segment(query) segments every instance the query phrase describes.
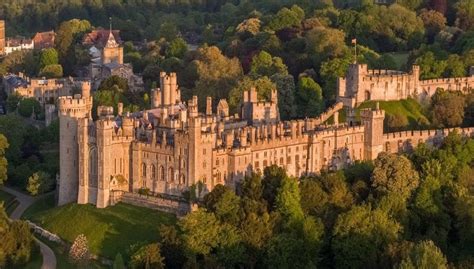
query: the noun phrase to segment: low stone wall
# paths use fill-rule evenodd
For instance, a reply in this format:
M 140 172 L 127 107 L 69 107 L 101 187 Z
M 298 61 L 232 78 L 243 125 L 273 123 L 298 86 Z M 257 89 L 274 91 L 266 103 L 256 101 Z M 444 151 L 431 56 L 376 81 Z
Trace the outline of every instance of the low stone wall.
M 57 235 L 47 230 L 32 222 L 28 220 L 25 220 L 28 224 L 31 229 L 32 229 L 33 233 L 38 235 L 45 239 L 50 240 L 48 241 L 54 242 L 64 247 L 69 248 L 71 244 L 62 239 Z M 91 253 L 90 256 L 91 259 L 99 261 L 101 264 L 106 265 L 112 265 L 113 261 L 111 260 Z
M 64 241 L 57 235 L 53 233 L 52 233 L 45 229 L 30 221 L 26 220 L 26 221 L 31 229 L 32 229 L 34 233 L 39 235 L 44 238 L 52 242 L 54 242 L 62 245 L 66 245 L 68 244 Z
M 174 214 L 181 216 L 185 215 L 192 210 L 192 206 L 187 202 L 182 201 L 178 200 L 162 198 L 162 197 L 142 195 L 141 194 L 121 191 L 113 191 L 111 200 L 113 204 L 120 202 L 149 208 Z

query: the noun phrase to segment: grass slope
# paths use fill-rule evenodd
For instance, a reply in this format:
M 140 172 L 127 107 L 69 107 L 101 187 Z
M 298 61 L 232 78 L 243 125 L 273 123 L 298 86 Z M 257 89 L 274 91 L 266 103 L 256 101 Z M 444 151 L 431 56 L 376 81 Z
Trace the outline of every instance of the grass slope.
M 48 205 L 48 199 L 41 201 L 31 209 L 26 212 L 25 217 L 29 219 L 61 237 L 71 243 L 80 234 L 85 234 L 88 240 L 90 251 L 95 254 L 113 259 L 118 252 L 126 255 L 131 246 L 138 243 L 156 241 L 159 236 L 159 228 L 161 224 L 173 225 L 177 220 L 174 215 L 140 207 L 120 203 L 105 209 L 98 209 L 92 205 L 87 205 L 69 204 L 64 206 L 47 209 Z
M 386 116 L 399 114 L 403 116 L 408 120 L 409 124 L 408 129 L 419 129 L 423 126 L 420 126 L 419 122 L 422 121 L 429 123 L 428 117 L 423 110 L 423 107 L 416 100 L 412 99 L 405 99 L 407 100 L 391 101 L 379 101 L 380 108 L 386 111 Z M 375 108 L 376 104 L 376 101 L 368 101 L 361 104 L 357 109 L 357 115 L 360 115 L 360 110 L 364 108 Z

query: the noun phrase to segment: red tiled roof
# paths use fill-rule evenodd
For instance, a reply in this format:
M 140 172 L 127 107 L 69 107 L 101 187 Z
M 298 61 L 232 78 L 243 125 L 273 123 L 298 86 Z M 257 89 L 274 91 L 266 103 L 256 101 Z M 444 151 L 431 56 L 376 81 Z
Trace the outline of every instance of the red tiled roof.
M 109 36 L 110 30 L 104 29 L 96 29 L 89 33 L 84 35 L 83 39 L 82 44 L 87 46 L 91 46 L 93 45 L 100 48 L 103 48 L 106 44 Z M 117 43 L 121 43 L 120 34 L 120 30 L 112 30 L 112 33 Z
M 49 31 L 47 32 L 40 32 L 36 33 L 33 39 L 35 48 L 40 49 L 49 48 L 54 46 L 55 37 L 56 35 L 54 31 Z

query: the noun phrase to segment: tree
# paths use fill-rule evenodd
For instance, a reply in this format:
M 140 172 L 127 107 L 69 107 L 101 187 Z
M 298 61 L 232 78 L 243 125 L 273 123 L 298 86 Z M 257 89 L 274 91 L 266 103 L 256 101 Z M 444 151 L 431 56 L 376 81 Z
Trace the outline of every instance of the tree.
M 206 255 L 210 253 L 212 249 L 218 246 L 219 242 L 219 235 L 221 231 L 221 226 L 215 215 L 202 209 L 200 209 L 187 215 L 179 221 L 179 226 L 183 233 L 183 238 L 184 244 L 188 251 L 194 254 L 199 254 Z
M 261 50 L 259 54 L 255 55 L 252 59 L 250 70 L 250 74 L 256 76 L 267 76 L 269 77 L 275 74 L 287 75 L 288 71 L 286 65 L 284 64 L 282 59 L 278 57 L 274 57 L 265 51 Z
M 19 114 L 24 117 L 31 117 L 34 111 L 35 116 L 39 114 L 41 111 L 41 107 L 39 102 L 34 98 L 25 98 L 20 101 L 18 109 Z
M 308 54 L 313 55 L 314 66 L 319 67 L 322 62 L 328 59 L 332 59 L 343 56 L 347 53 L 348 49 L 345 43 L 345 35 L 343 31 L 336 29 L 323 27 L 319 27 L 307 32 L 305 37 L 307 42 L 306 50 Z
M 117 253 L 116 257 L 115 257 L 113 265 L 113 269 L 126 269 L 126 268 L 122 255 L 119 253 Z
M 395 268 L 406 269 L 413 269 L 417 268 L 422 269 L 429 269 L 433 268 L 440 269 L 444 269 L 448 268 L 446 258 L 443 254 L 441 250 L 431 241 L 421 241 L 411 248 L 408 253 Z
M 98 88 L 98 91 L 102 91 L 107 90 L 112 91 L 110 90 L 115 90 L 122 93 L 127 92 L 128 92 L 129 88 L 129 87 L 128 83 L 126 79 L 118 76 L 114 75 L 107 78 L 101 82 Z
M 288 120 L 296 116 L 295 101 L 294 102 L 295 94 L 295 84 L 293 76 L 291 75 L 276 74 L 270 77 L 271 81 L 275 84 L 278 92 L 278 107 L 280 114 L 280 118 L 283 120 Z
M 17 220 L 10 222 L 4 208 L 3 203 L 0 203 L 0 238 L 2 238 L 2 244 L 0 244 L 0 266 L 7 268 L 12 267 L 17 268 L 22 267 L 31 259 L 31 252 L 33 245 L 33 238 L 29 226 L 26 222 Z
M 14 94 L 9 94 L 6 101 L 6 107 L 8 112 L 13 112 L 17 110 L 18 105 L 22 98 L 22 96 L 17 93 L 12 93 Z
M 34 196 L 44 193 L 50 190 L 54 187 L 54 180 L 48 173 L 41 171 L 39 171 L 34 173 L 30 176 L 28 180 L 28 184 L 26 188 L 29 193 Z
M 263 191 L 263 197 L 267 202 L 270 209 L 274 209 L 276 202 L 276 197 L 279 189 L 282 185 L 287 176 L 285 169 L 276 165 L 272 165 L 265 168 L 264 171 L 264 176 L 262 181 Z
M 300 26 L 301 22 L 304 18 L 304 12 L 301 8 L 296 5 L 294 5 L 289 9 L 285 7 L 280 10 L 272 19 L 269 23 L 268 25 L 270 29 L 276 31 L 288 28 Z
M 407 117 L 403 115 L 399 114 L 395 114 L 393 115 L 387 115 L 386 122 L 387 120 L 387 124 L 390 130 L 397 131 L 399 131 L 407 127 L 409 124 Z
M 285 218 L 288 224 L 302 221 L 304 218 L 304 214 L 301 205 L 300 201 L 301 199 L 297 180 L 293 178 L 284 178 L 281 186 L 278 190 L 278 193 L 276 197 L 276 208 L 279 213 Z
M 4 135 L 0 133 L 0 186 L 2 186 L 7 179 L 7 172 L 8 162 L 5 156 L 6 154 L 6 150 L 8 149 L 9 145 L 7 139 Z
M 158 35 L 161 38 L 163 38 L 168 41 L 173 40 L 177 37 L 178 33 L 178 30 L 175 23 L 169 22 L 165 22 L 160 25 Z
M 166 53 L 167 57 L 176 57 L 182 59 L 186 53 L 188 49 L 187 44 L 185 40 L 181 38 L 176 38 L 170 43 L 166 50 Z
M 340 77 L 344 77 L 349 66 L 351 62 L 351 57 L 342 57 L 338 58 L 330 59 L 326 61 L 322 62 L 320 70 L 321 80 L 324 82 L 323 87 L 323 95 L 326 99 L 333 100 L 336 98 L 337 84 L 337 79 Z
M 62 22 L 59 27 L 56 33 L 55 44 L 59 57 L 60 63 L 65 68 L 64 73 L 69 74 L 71 73 L 77 61 L 76 56 L 75 44 L 76 40 L 82 37 L 82 34 L 91 29 L 91 25 L 89 21 L 85 20 L 73 19 L 71 20 Z
M 397 193 L 406 199 L 410 196 L 412 191 L 418 187 L 419 183 L 419 177 L 417 172 L 408 158 L 394 154 L 381 153 L 374 162 L 375 166 L 371 180 L 372 181 L 372 185 L 379 194 L 380 195 L 384 195 L 388 193 Z
M 448 58 L 446 62 L 447 63 L 446 68 L 444 75 L 446 77 L 465 77 L 466 75 L 466 67 L 463 62 L 462 58 L 458 55 L 454 54 L 451 54 Z
M 298 111 L 298 115 L 306 117 L 314 117 L 320 114 L 323 110 L 324 106 L 322 98 L 322 90 L 320 86 L 313 79 L 309 77 L 300 77 L 298 82 L 297 91 L 296 102 L 298 105 L 297 109 Z
M 421 70 L 420 75 L 420 79 L 430 79 L 437 78 L 441 77 L 445 70 L 447 66 L 447 62 L 441 60 L 441 61 L 436 59 L 434 53 L 430 51 L 428 51 L 416 59 L 415 64 L 419 65 Z
M 456 25 L 462 29 L 467 31 L 468 30 L 472 30 L 474 26 L 474 2 L 470 0 L 460 0 L 454 5 L 456 12 Z
M 440 127 L 449 127 L 458 126 L 462 123 L 464 118 L 464 114 L 465 100 L 463 95 L 458 92 L 446 91 L 442 89 L 437 89 L 436 93 L 432 96 L 431 101 L 431 120 L 434 125 Z
M 394 242 L 398 239 L 401 228 L 400 224 L 390 218 L 387 213 L 381 210 L 371 208 L 369 204 L 364 206 L 353 206 L 350 211 L 339 215 L 333 229 L 332 250 L 334 257 L 336 267 L 341 268 L 380 268 L 385 249 L 390 243 Z
M 48 78 L 59 78 L 63 77 L 63 69 L 61 65 L 59 64 L 50 64 L 52 65 L 48 65 L 41 69 L 39 75 Z
M 250 91 L 252 87 L 256 89 L 258 98 L 262 100 L 270 101 L 271 93 L 272 90 L 276 89 L 276 85 L 266 76 L 254 79 L 248 76 L 244 76 L 241 80 L 238 81 L 234 87 L 230 90 L 228 99 L 229 103 L 230 111 L 233 112 L 238 112 L 239 107 L 242 103 L 243 91 Z
M 240 34 L 250 33 L 251 35 L 255 35 L 260 32 L 261 22 L 258 18 L 248 18 L 250 19 L 246 19 L 239 24 L 236 28 L 236 32 Z
M 419 16 L 423 21 L 426 31 L 427 36 L 432 40 L 433 40 L 434 36 L 446 27 L 447 20 L 446 19 L 443 14 L 435 10 L 432 10 L 422 9 Z
M 239 222 L 240 198 L 236 195 L 234 191 L 227 187 L 221 185 L 217 185 L 213 190 L 204 197 L 204 202 L 208 210 L 215 213 L 215 216 L 222 222 L 227 222 L 232 224 L 236 224 Z
M 87 264 L 90 258 L 90 254 L 88 246 L 88 242 L 86 236 L 83 234 L 81 234 L 77 236 L 69 250 L 69 257 L 72 262 L 78 264 Z
M 49 65 L 56 65 L 59 63 L 59 59 L 58 52 L 53 48 L 49 48 L 41 51 L 40 55 L 40 59 L 39 68 L 42 69 L 45 67 Z
M 150 268 L 159 269 L 164 269 L 164 262 L 163 264 L 164 259 L 161 255 L 160 251 L 160 247 L 158 243 L 149 244 L 144 246 L 140 248 L 132 255 L 130 263 L 131 267 L 135 269 L 146 269 Z
M 27 133 L 27 129 L 21 117 L 13 114 L 11 114 L 0 117 L 0 134 L 3 134 L 7 139 L 9 147 L 6 150 L 5 155 L 6 159 L 11 163 L 18 163 L 22 155 L 21 148 L 24 142 L 24 137 Z M 25 180 L 28 176 L 30 175 L 26 175 Z M 9 173 L 10 171 L 11 165 L 9 169 Z
M 242 76 L 242 69 L 239 60 L 235 58 L 230 59 L 224 56 L 217 47 L 211 46 L 213 47 L 203 47 L 198 49 L 196 59 L 191 62 L 185 73 L 190 74 L 182 78 L 185 80 L 190 79 L 192 80 L 197 79 L 193 92 L 198 96 L 199 100 L 200 110 L 205 107 L 206 96 L 210 96 L 217 100 L 225 98 L 228 98 L 230 90 L 235 86 L 237 82 Z

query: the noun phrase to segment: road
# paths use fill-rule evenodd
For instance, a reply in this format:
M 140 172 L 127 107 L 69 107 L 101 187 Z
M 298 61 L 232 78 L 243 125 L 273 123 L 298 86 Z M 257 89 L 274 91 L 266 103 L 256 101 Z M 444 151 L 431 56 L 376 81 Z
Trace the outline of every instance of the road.
M 20 192 L 8 187 L 3 186 L 1 189 L 6 192 L 11 194 L 15 196 L 19 204 L 11 214 L 10 218 L 16 220 L 20 219 L 26 209 L 36 201 L 39 197 L 33 197 Z M 40 250 L 43 257 L 43 263 L 41 269 L 56 269 L 56 258 L 54 253 L 47 245 L 40 241 L 35 237 L 35 241 L 37 242 L 40 247 Z

